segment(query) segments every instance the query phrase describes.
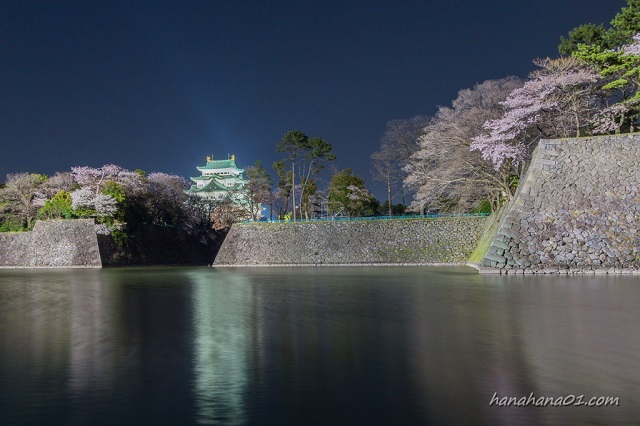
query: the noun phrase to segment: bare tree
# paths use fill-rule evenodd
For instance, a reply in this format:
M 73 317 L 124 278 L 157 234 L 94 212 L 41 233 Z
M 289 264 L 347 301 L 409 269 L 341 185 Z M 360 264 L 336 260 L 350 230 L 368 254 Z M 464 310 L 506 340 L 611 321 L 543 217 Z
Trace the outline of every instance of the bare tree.
M 390 144 L 383 143 L 380 149 L 372 154 L 370 158 L 373 168 L 373 174 L 374 180 L 385 182 L 387 193 L 388 215 L 392 216 L 392 203 L 394 195 L 393 191 L 398 183 L 402 182 L 404 171 L 400 166 L 400 161 Z
M 284 219 L 286 217 L 289 210 L 290 192 L 285 189 L 279 187 L 274 190 L 272 194 L 272 198 L 270 202 L 272 207 L 272 211 L 276 213 L 276 218 L 280 220 Z
M 417 116 L 407 120 L 394 120 L 387 122 L 387 126 L 380 143 L 380 149 L 370 156 L 373 168 L 373 178 L 386 184 L 388 204 L 389 208 L 388 216 L 392 215 L 392 203 L 397 187 L 403 180 L 406 174 L 404 169 L 408 162 L 410 157 L 418 148 L 417 138 L 423 133 L 423 128 L 429 123 L 429 117 Z M 400 191 L 403 187 L 400 185 Z
M 56 172 L 53 176 L 49 177 L 40 188 L 45 195 L 46 199 L 50 199 L 56 194 L 61 191 L 71 192 L 77 185 L 74 180 L 73 175 L 69 172 Z
M 284 159 L 273 163 L 272 167 L 278 175 L 279 179 L 277 188 L 274 190 L 273 195 L 272 206 L 277 211 L 277 215 L 279 219 L 286 216 L 291 202 L 293 186 L 293 175 L 291 170 L 287 170 Z
M 218 230 L 229 230 L 232 224 L 239 222 L 248 218 L 247 212 L 245 208 L 229 199 L 225 199 L 215 208 L 213 210 L 211 214 L 211 220 L 213 225 L 213 229 Z

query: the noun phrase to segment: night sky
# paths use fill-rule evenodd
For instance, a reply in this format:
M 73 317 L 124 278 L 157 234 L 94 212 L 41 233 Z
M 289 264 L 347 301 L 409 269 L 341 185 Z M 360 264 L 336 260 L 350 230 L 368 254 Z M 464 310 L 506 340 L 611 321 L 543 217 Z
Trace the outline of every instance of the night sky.
M 71 166 L 117 164 L 126 168 L 173 173 L 186 177 L 198 175 L 195 166 L 203 164 L 208 154 L 220 159 L 234 153 L 239 167 L 246 167 L 259 159 L 268 167 L 281 156 L 274 147 L 288 130 L 300 130 L 331 142 L 337 154 L 336 167 L 352 167 L 380 199 L 384 197 L 381 187 L 371 179 L 369 155 L 378 148 L 387 120 L 434 114 L 438 105 L 449 105 L 459 91 L 485 80 L 513 75 L 524 77 L 533 69 L 532 58 L 556 56 L 560 37 L 582 23 L 608 23 L 627 2 L 623 0 L 559 0 L 287 1 L 40 1 L 0 1 L 0 182 L 7 173 L 68 171 Z

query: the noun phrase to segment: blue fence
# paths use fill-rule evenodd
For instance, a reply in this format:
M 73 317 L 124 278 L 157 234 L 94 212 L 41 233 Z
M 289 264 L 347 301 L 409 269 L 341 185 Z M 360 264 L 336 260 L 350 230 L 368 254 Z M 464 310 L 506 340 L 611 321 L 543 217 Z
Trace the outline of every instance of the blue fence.
M 490 215 L 490 213 L 466 213 L 462 214 L 429 214 L 421 215 L 399 216 L 381 216 L 359 217 L 331 217 L 307 219 L 296 219 L 295 222 L 333 222 L 356 221 L 366 221 L 389 220 L 414 220 L 439 218 L 472 217 L 485 217 Z M 276 223 L 294 223 L 294 220 L 270 220 L 266 219 L 259 222 Z M 253 221 L 245 221 L 241 223 L 250 223 Z

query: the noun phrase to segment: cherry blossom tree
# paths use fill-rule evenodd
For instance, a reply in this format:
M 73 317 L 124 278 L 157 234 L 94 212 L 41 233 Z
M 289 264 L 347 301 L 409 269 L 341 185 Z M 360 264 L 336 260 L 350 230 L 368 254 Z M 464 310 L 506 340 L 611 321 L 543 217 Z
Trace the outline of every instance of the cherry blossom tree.
M 131 171 L 113 164 L 108 164 L 98 168 L 84 166 L 80 167 L 72 167 L 73 178 L 80 188 L 71 192 L 72 206 L 79 217 L 95 217 L 98 223 L 97 230 L 106 234 L 110 233 L 123 242 L 127 234 L 123 231 L 129 222 L 133 223 L 143 221 L 149 213 L 144 204 L 148 200 L 149 188 L 149 181 L 144 177 L 144 173 Z
M 246 217 L 247 213 L 244 208 L 228 199 L 223 199 L 212 212 L 211 217 L 214 229 L 218 231 L 227 230 L 234 224 Z
M 411 156 L 405 168 L 407 175 L 404 181 L 404 185 L 415 192 L 410 208 L 415 211 L 438 210 L 470 211 L 483 200 L 490 200 L 494 209 L 498 206 L 501 198 L 509 199 L 512 189 L 512 176 L 514 172 L 509 165 L 505 164 L 496 171 L 490 162 L 484 160 L 479 152 L 469 150 L 474 137 L 482 133 L 482 126 L 486 121 L 499 118 L 507 109 L 502 103 L 513 90 L 522 87 L 523 82 L 514 76 L 498 80 L 490 80 L 477 84 L 473 88 L 460 91 L 450 107 L 442 106 L 423 129 L 418 139 L 418 148 Z
M 117 244 L 123 244 L 129 236 L 145 230 L 144 226 L 155 225 L 182 229 L 192 235 L 200 235 L 202 242 L 210 241 L 213 222 L 212 213 L 221 203 L 188 196 L 185 191 L 189 186 L 183 177 L 166 173 L 145 173 L 139 170 L 131 171 L 110 163 L 99 168 L 87 167 L 73 167 L 70 173 L 57 173 L 51 178 L 41 175 L 24 173 L 8 176 L 6 185 L 0 188 L 0 230 L 18 230 L 32 227 L 34 218 L 45 219 L 94 218 L 96 222 L 96 233 L 110 235 Z M 226 217 L 228 211 L 220 217 Z
M 97 194 L 103 190 L 108 181 L 114 182 L 123 186 L 130 195 L 140 195 L 146 191 L 144 176 L 140 173 L 130 171 L 116 165 L 108 164 L 99 168 L 85 167 L 72 167 L 72 174 L 75 180 L 81 187 L 90 189 Z
M 640 56 L 640 32 L 633 37 L 633 42 L 623 47 L 623 51 L 624 55 L 629 55 Z
M 45 200 L 38 196 L 41 187 L 47 179 L 46 175 L 31 173 L 18 173 L 7 175 L 5 186 L 0 192 L 0 205 L 4 205 L 3 210 L 3 222 L 7 220 L 15 220 L 19 225 L 30 229 L 37 215 L 37 210 L 45 204 Z
M 37 206 L 43 206 L 45 202 L 52 199 L 57 194 L 62 191 L 68 193 L 72 191 L 77 185 L 74 181 L 72 174 L 69 172 L 56 172 L 54 175 L 46 179 L 38 188 L 36 192 L 34 201 Z
M 144 205 L 150 218 L 152 223 L 165 226 L 168 225 L 178 225 L 184 218 L 184 204 L 187 199 L 187 195 L 185 191 L 188 187 L 187 181 L 182 177 L 172 174 L 157 172 L 149 174 L 146 178 L 147 182 L 147 193 L 144 199 Z
M 88 187 L 84 187 L 71 192 L 71 206 L 76 217 L 91 217 L 96 219 L 97 223 L 96 231 L 100 234 L 108 235 L 115 231 L 121 230 L 125 224 L 115 216 L 118 211 L 118 203 L 112 196 L 101 193 L 95 193 Z
M 84 166 L 80 167 L 72 167 L 72 175 L 79 188 L 71 192 L 72 206 L 74 212 L 77 217 L 92 217 L 96 219 L 98 232 L 104 234 L 112 234 L 122 242 L 126 236 L 123 230 L 126 225 L 124 202 L 134 195 L 139 196 L 146 191 L 146 182 L 143 176 L 139 173 L 132 172 L 116 165 L 110 164 L 97 168 Z
M 506 110 L 500 118 L 489 120 L 484 123 L 485 134 L 474 137 L 471 149 L 480 151 L 484 159 L 491 162 L 496 170 L 500 169 L 506 161 L 518 166 L 525 162 L 530 154 L 533 144 L 542 137 L 560 137 L 579 136 L 590 132 L 590 119 L 601 104 L 593 85 L 600 78 L 592 68 L 576 58 L 572 58 L 542 59 L 533 62 L 541 68 L 531 73 L 528 81 L 520 88 L 514 90 L 502 103 Z

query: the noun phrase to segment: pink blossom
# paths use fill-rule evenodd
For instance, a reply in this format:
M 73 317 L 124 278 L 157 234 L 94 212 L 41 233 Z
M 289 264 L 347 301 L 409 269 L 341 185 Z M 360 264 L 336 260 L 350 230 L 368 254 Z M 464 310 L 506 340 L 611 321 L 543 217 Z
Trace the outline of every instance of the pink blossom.
M 72 173 L 75 180 L 82 187 L 87 187 L 95 193 L 101 192 L 107 182 L 112 181 L 122 185 L 129 194 L 136 195 L 143 194 L 146 190 L 144 178 L 138 173 L 127 170 L 119 166 L 111 164 L 107 164 L 98 169 L 84 166 L 82 167 L 72 167 Z
M 76 210 L 84 208 L 93 208 L 94 200 L 94 193 L 88 187 L 84 187 L 77 190 L 71 192 L 72 204 L 72 209 Z
M 147 180 L 149 185 L 148 189 L 150 193 L 157 197 L 177 200 L 181 200 L 185 198 L 184 192 L 188 187 L 187 181 L 182 177 L 176 175 L 159 172 L 149 173 Z
M 117 201 L 112 198 L 111 196 L 102 194 L 97 194 L 93 200 L 93 206 L 97 214 L 102 217 L 108 216 L 112 216 L 117 210 Z
M 640 32 L 633 37 L 633 42 L 630 44 L 623 47 L 624 55 L 640 55 Z
M 96 234 L 103 235 L 110 235 L 111 231 L 107 225 L 105 224 L 96 224 L 95 227 Z
M 493 163 L 495 169 L 499 170 L 506 161 L 518 164 L 525 160 L 531 143 L 538 139 L 539 127 L 544 125 L 545 120 L 552 120 L 561 118 L 563 114 L 576 112 L 570 110 L 577 105 L 589 105 L 589 87 L 598 80 L 598 75 L 591 69 L 580 65 L 575 58 L 562 58 L 557 60 L 544 59 L 536 62 L 542 69 L 532 73 L 523 87 L 513 90 L 506 100 L 501 103 L 506 109 L 502 117 L 485 122 L 483 127 L 488 133 L 474 138 L 470 149 L 480 151 L 484 159 Z M 580 132 L 578 127 L 574 132 Z
M 595 127 L 593 129 L 593 134 L 606 134 L 614 132 L 619 129 L 620 125 L 619 121 L 619 117 L 625 114 L 629 111 L 629 106 L 625 103 L 617 103 L 600 111 L 592 118 L 592 122 Z
M 112 216 L 117 210 L 117 201 L 112 198 L 111 196 L 100 193 L 95 195 L 89 188 L 85 187 L 74 191 L 71 193 L 72 203 L 72 207 L 74 210 L 85 209 L 89 209 L 94 210 L 98 217 L 105 217 Z

